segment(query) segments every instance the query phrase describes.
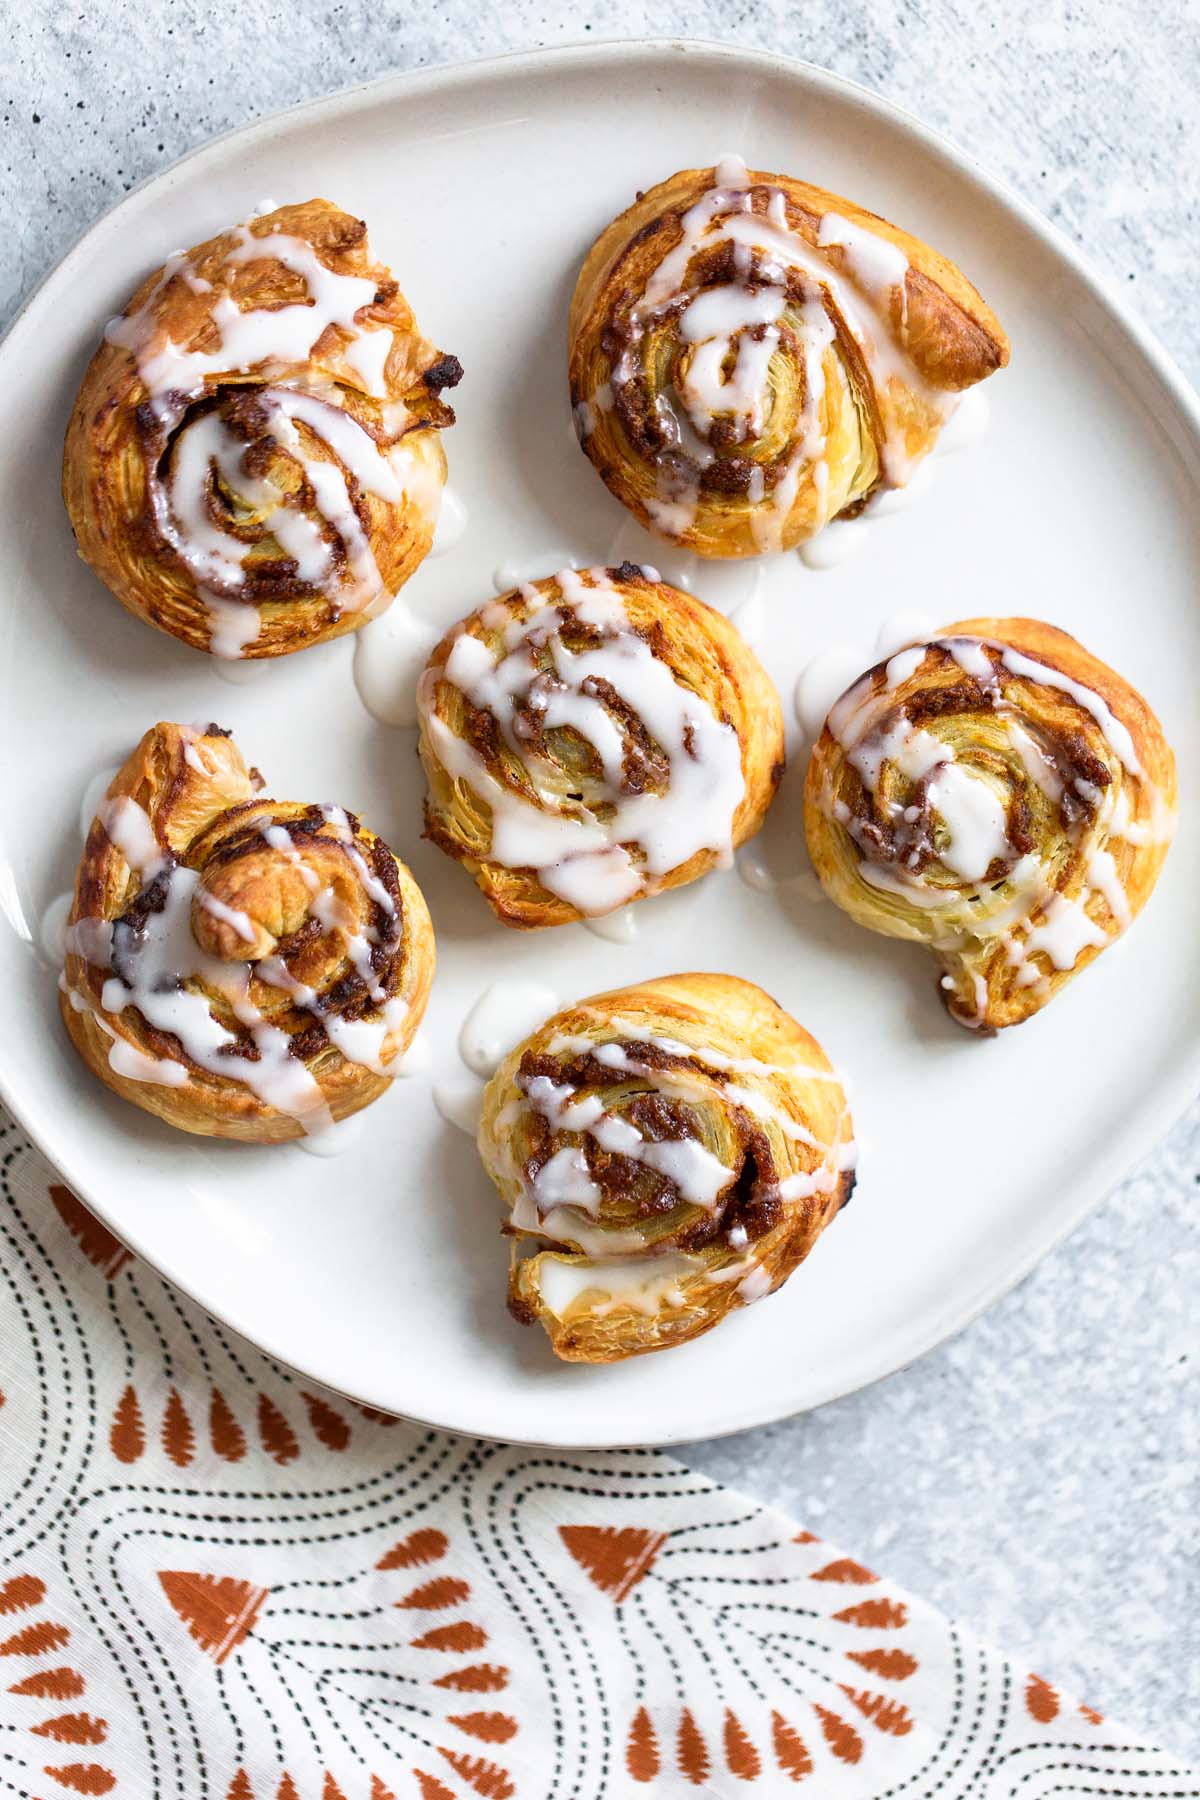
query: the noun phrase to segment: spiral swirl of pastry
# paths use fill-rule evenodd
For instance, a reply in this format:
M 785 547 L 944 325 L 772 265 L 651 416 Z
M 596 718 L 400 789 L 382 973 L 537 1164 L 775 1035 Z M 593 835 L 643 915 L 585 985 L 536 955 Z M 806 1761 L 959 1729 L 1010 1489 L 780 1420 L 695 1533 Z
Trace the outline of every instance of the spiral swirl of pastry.
M 759 988 L 731 976 L 688 974 L 653 980 L 586 1000 L 554 1016 L 509 1054 L 486 1089 L 479 1142 L 482 1159 L 507 1209 L 504 1230 L 514 1239 L 508 1302 L 518 1319 L 543 1324 L 555 1353 L 566 1360 L 607 1362 L 684 1342 L 782 1285 L 854 1188 L 855 1151 L 846 1094 L 816 1041 Z
M 656 572 L 627 563 L 615 569 L 569 570 L 511 591 L 456 625 L 437 647 L 419 683 L 420 752 L 429 782 L 425 834 L 470 871 L 502 922 L 519 927 L 553 925 L 609 912 L 622 904 L 686 883 L 730 859 L 733 848 L 758 830 L 783 771 L 783 729 L 778 695 L 751 650 L 722 615 L 659 580 Z
M 370 255 L 365 224 L 319 199 L 260 215 L 176 256 L 144 281 L 92 360 L 77 399 L 66 438 L 63 486 L 80 553 L 130 611 L 190 645 L 222 656 L 273 657 L 354 629 L 384 608 L 431 548 L 446 468 L 438 430 L 455 420 L 440 394 L 461 378 L 460 365 L 423 340 L 394 278 Z
M 682 171 L 646 192 L 599 236 L 584 262 L 571 305 L 569 375 L 576 427 L 583 449 L 615 496 L 648 528 L 707 557 L 741 557 L 793 548 L 885 486 L 901 486 L 932 446 L 959 393 L 1008 362 L 1008 343 L 997 321 L 959 269 L 918 240 L 846 199 L 784 176 L 749 171 L 734 157 L 711 169 Z
M 938 957 L 942 998 L 957 1022 L 988 1032 L 1028 1019 L 1125 929 L 1149 897 L 1162 866 L 1175 820 L 1175 760 L 1156 718 L 1137 692 L 1065 632 L 1031 619 L 975 619 L 951 626 L 935 640 L 903 649 L 862 676 L 833 707 L 810 760 L 804 813 L 810 854 L 827 895 L 859 922 L 880 933 L 927 944 Z
M 161 723 L 148 732 L 110 785 L 86 840 L 67 928 L 67 956 L 60 989 L 66 1027 L 85 1062 L 112 1090 L 186 1132 L 266 1143 L 317 1132 L 361 1109 L 385 1091 L 421 1021 L 433 974 L 434 940 L 426 905 L 412 877 L 383 842 L 341 808 L 262 800 L 233 740 L 220 729 Z

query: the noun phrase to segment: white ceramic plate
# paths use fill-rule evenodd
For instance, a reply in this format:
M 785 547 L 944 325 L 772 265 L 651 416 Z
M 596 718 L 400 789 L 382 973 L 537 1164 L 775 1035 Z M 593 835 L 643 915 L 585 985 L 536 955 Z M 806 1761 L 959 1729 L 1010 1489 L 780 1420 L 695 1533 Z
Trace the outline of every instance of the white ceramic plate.
M 954 150 L 880 100 L 826 73 L 729 48 L 671 43 L 560 50 L 397 78 L 268 120 L 204 149 L 127 199 L 94 228 L 41 289 L 0 349 L 0 561 L 7 661 L 0 729 L 4 771 L 0 1033 L 6 1098 L 75 1188 L 119 1235 L 216 1315 L 311 1377 L 377 1406 L 461 1431 L 562 1446 L 684 1441 L 777 1419 L 892 1372 L 958 1328 L 1045 1255 L 1170 1123 L 1196 1084 L 1200 834 L 1189 806 L 1200 748 L 1194 672 L 1200 665 L 1200 465 L 1196 404 L 1165 359 L 1046 224 Z M 467 368 L 446 450 L 469 523 L 460 543 L 423 566 L 398 603 L 441 627 L 488 597 L 499 564 L 547 574 L 564 561 L 649 560 L 676 576 L 686 563 L 631 524 L 572 443 L 563 365 L 567 299 L 585 247 L 639 187 L 729 151 L 842 192 L 908 226 L 963 264 L 1012 335 L 1012 368 L 990 383 L 991 425 L 979 444 L 940 460 L 928 493 L 869 528 L 855 560 L 819 574 L 794 557 L 695 571 L 696 592 L 727 609 L 762 590 L 758 642 L 788 704 L 798 669 L 825 645 L 857 643 L 865 666 L 881 622 L 908 608 L 945 623 L 970 614 L 1033 612 L 1074 631 L 1151 697 L 1179 753 L 1184 819 L 1158 892 L 1131 934 L 1037 1019 L 995 1041 L 977 1041 L 945 1019 L 923 953 L 870 935 L 796 888 L 758 893 L 730 871 L 640 907 L 636 941 L 612 944 L 580 927 L 523 936 L 500 928 L 464 874 L 419 838 L 421 793 L 412 732 L 381 727 L 357 700 L 350 640 L 264 666 L 244 685 L 125 614 L 74 554 L 57 487 L 62 437 L 74 391 L 103 324 L 151 266 L 258 205 L 322 194 L 364 217 L 429 334 Z M 564 1366 L 506 1314 L 497 1207 L 470 1141 L 435 1111 L 429 1074 L 395 1085 L 340 1160 L 191 1140 L 112 1098 L 83 1070 L 59 1027 L 52 967 L 37 946 L 44 909 L 73 877 L 80 795 L 158 717 L 222 721 L 281 796 L 352 805 L 408 859 L 432 906 L 441 959 L 425 1032 L 435 1078 L 463 1074 L 455 1042 L 463 1015 L 497 973 L 546 981 L 563 999 L 688 967 L 728 970 L 761 983 L 813 1030 L 850 1077 L 862 1149 L 859 1192 L 783 1292 L 684 1349 L 606 1369 Z M 799 757 L 775 805 L 763 848 L 780 872 L 802 868 Z

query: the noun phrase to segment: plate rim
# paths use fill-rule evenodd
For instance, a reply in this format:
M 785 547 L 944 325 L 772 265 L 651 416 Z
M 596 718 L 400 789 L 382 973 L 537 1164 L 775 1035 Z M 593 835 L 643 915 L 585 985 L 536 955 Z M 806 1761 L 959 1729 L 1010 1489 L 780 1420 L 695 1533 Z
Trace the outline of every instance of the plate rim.
M 414 91 L 447 91 L 496 76 L 545 78 L 552 65 L 572 72 L 591 63 L 648 64 L 675 55 L 782 76 L 800 91 L 817 91 L 894 126 L 947 169 L 1008 211 L 1066 267 L 1139 354 L 1157 377 L 1200 456 L 1200 398 L 1170 353 L 1064 231 L 971 153 L 910 111 L 862 82 L 799 58 L 721 40 L 673 36 L 603 38 L 456 60 L 387 74 L 287 106 L 198 143 L 165 168 L 149 174 L 95 219 L 36 284 L 0 338 L 0 374 L 29 316 L 51 298 L 116 230 L 147 188 L 171 189 L 184 169 L 239 142 L 248 147 L 288 122 L 319 115 L 336 121 L 368 104 Z M 876 1373 L 846 1375 L 824 1399 L 780 1412 L 775 1402 L 736 1419 L 716 1422 L 700 1436 L 669 1432 L 644 1439 L 608 1436 L 500 1437 L 471 1425 L 447 1424 L 420 1411 L 381 1409 L 378 1401 L 338 1384 L 277 1348 L 268 1334 L 252 1329 L 197 1291 L 184 1275 L 168 1271 L 148 1248 L 116 1222 L 84 1170 L 58 1160 L 52 1120 L 21 1100 L 18 1079 L 6 1060 L 0 1060 L 0 1100 L 43 1157 L 118 1240 L 194 1304 L 285 1368 L 353 1402 L 433 1430 L 537 1448 L 584 1450 L 675 1446 L 735 1435 L 816 1410 L 900 1373 L 969 1326 L 1058 1248 L 1159 1145 L 1200 1088 L 1200 1037 L 1196 1033 L 1190 1053 L 1147 1100 L 1119 1146 L 1117 1172 L 1101 1190 L 1083 1198 L 1050 1231 L 1026 1239 L 1027 1247 L 967 1302 L 934 1315 L 891 1366 Z

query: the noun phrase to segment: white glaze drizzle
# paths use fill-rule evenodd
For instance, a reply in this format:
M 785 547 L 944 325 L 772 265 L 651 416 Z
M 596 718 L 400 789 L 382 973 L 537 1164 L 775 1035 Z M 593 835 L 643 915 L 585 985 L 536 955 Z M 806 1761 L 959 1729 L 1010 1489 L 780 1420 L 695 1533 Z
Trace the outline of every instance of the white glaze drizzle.
M 126 1079 L 146 1082 L 150 1084 L 177 1087 L 184 1085 L 189 1077 L 186 1067 L 175 1059 L 147 1054 L 119 1037 L 103 1016 L 84 995 L 69 985 L 64 974 L 59 976 L 59 987 L 66 995 L 74 1011 L 91 1015 L 95 1024 L 110 1040 L 107 1060 L 114 1072 Z
M 792 1077 L 798 1074 L 804 1079 L 837 1081 L 841 1079 L 835 1071 L 817 1069 L 801 1063 L 789 1068 L 750 1057 L 735 1057 L 708 1045 L 697 1046 L 661 1034 L 648 1034 L 633 1020 L 593 1012 L 588 1015 L 611 1031 L 614 1040 L 600 1045 L 599 1051 L 591 1037 L 557 1034 L 548 1048 L 552 1056 L 563 1052 L 582 1053 L 590 1049 L 600 1061 L 625 1072 L 644 1075 L 650 1072 L 628 1056 L 623 1044 L 628 1041 L 647 1042 L 655 1049 L 672 1056 L 691 1059 L 718 1072 Z M 656 1081 L 671 1072 L 654 1071 Z
M 609 1229 L 596 1222 L 602 1195 L 591 1177 L 581 1141 L 560 1145 L 529 1181 L 514 1162 L 510 1132 L 525 1105 L 541 1113 L 555 1132 L 591 1138 L 603 1149 L 659 1170 L 685 1201 L 707 1211 L 715 1207 L 734 1174 L 695 1139 L 649 1142 L 631 1122 L 605 1107 L 602 1099 L 542 1075 L 518 1077 L 521 1098 L 509 1102 L 496 1123 L 515 1194 L 509 1221 L 512 1230 L 571 1247 L 573 1254 L 544 1253 L 538 1262 L 538 1289 L 543 1305 L 560 1318 L 588 1292 L 603 1296 L 588 1307 L 589 1317 L 603 1317 L 620 1308 L 651 1315 L 687 1304 L 681 1283 L 696 1274 L 713 1283 L 737 1279 L 739 1304 L 748 1305 L 771 1290 L 773 1283 L 751 1251 L 739 1262 L 711 1271 L 703 1257 L 676 1252 L 649 1253 L 640 1231 Z M 588 1054 L 615 1074 L 649 1078 L 656 1090 L 705 1101 L 712 1099 L 712 1087 L 696 1070 L 652 1068 L 639 1060 L 631 1045 L 647 1042 L 656 1050 L 720 1073 L 839 1081 L 836 1072 L 798 1065 L 790 1069 L 660 1035 L 648 1036 L 633 1020 L 594 1014 L 608 1036 L 601 1041 L 583 1034 L 557 1033 L 546 1046 L 549 1056 Z M 460 1051 L 469 1066 L 491 1074 L 513 1037 L 525 1036 L 528 1021 L 510 1016 L 522 992 L 503 982 L 481 999 L 460 1036 Z M 834 1191 L 843 1172 L 855 1168 L 858 1153 L 852 1138 L 841 1141 L 849 1112 L 843 1105 L 833 1141 L 812 1174 L 783 1178 L 778 1190 L 782 1199 Z M 729 1104 L 775 1126 L 785 1138 L 822 1150 L 811 1133 L 781 1105 L 740 1083 L 727 1082 L 723 1092 Z M 484 1094 L 480 1080 L 469 1078 L 435 1084 L 435 1101 L 446 1120 L 466 1131 L 475 1131 Z M 730 1249 L 746 1250 L 749 1233 L 737 1224 L 726 1233 Z M 554 1002 L 548 994 L 524 996 L 531 1002 Z
M 96 815 L 114 847 L 122 855 L 130 869 L 139 875 L 143 883 L 152 879 L 164 865 L 166 854 L 157 837 L 150 818 L 140 804 L 130 797 L 123 795 L 101 801 Z
M 187 350 L 172 341 L 154 312 L 154 300 L 177 275 L 193 282 L 198 278 L 185 252 L 170 256 L 156 285 L 138 311 L 112 320 L 105 333 L 108 342 L 128 350 L 137 360 L 139 374 L 153 403 L 169 393 L 197 391 L 213 378 L 232 371 L 247 372 L 264 364 L 297 364 L 307 362 L 316 343 L 332 323 L 354 338 L 362 331 L 355 315 L 373 302 L 376 289 L 372 279 L 343 275 L 327 267 L 305 241 L 281 231 L 256 236 L 246 224 L 232 229 L 233 243 L 223 258 L 231 266 L 273 259 L 302 277 L 306 288 L 306 299 L 283 307 L 241 309 L 230 295 L 221 295 L 210 311 L 219 339 L 211 351 Z
M 684 1202 L 711 1213 L 736 1174 L 695 1139 L 651 1141 L 625 1119 L 604 1109 L 603 1102 L 595 1095 L 576 1101 L 574 1089 L 541 1076 L 517 1079 L 531 1106 L 545 1117 L 555 1131 L 585 1132 L 604 1150 L 654 1170 L 672 1184 Z M 542 1215 L 557 1205 L 571 1205 L 594 1213 L 601 1194 L 588 1175 L 586 1162 L 579 1148 L 563 1147 L 535 1175 L 532 1186 L 535 1200 Z
M 987 651 L 996 651 L 1006 674 L 1060 690 L 1091 716 L 1125 774 L 1141 782 L 1149 805 L 1150 823 L 1129 822 L 1129 792 L 1123 779 L 1105 792 L 1077 781 L 1080 796 L 1093 806 L 1093 824 L 1067 823 L 1068 840 L 1078 842 L 1084 833 L 1147 842 L 1169 836 L 1174 816 L 1140 764 L 1130 732 L 1099 693 L 1045 663 L 992 640 L 948 636 L 894 653 L 886 666 L 882 691 L 875 693 L 872 672 L 853 684 L 831 708 L 826 723 L 870 793 L 875 791 L 885 762 L 892 762 L 913 781 L 927 776 L 926 802 L 943 824 L 945 836 L 937 857 L 966 887 L 929 885 L 907 872 L 903 855 L 893 864 L 861 860 L 858 873 L 871 885 L 912 905 L 933 910 L 961 905 L 998 859 L 1010 865 L 1000 887 L 993 878 L 978 920 L 993 933 L 1009 925 L 1001 940 L 1007 962 L 1017 970 L 1016 984 L 1048 992 L 1048 979 L 1030 959 L 1041 952 L 1055 971 L 1071 970 L 1085 948 L 1103 948 L 1132 922 L 1132 910 L 1112 854 L 1100 844 L 1084 845 L 1083 882 L 1078 896 L 1059 893 L 1035 856 L 1017 856 L 1010 845 L 1004 803 L 982 774 L 955 760 L 952 748 L 900 715 L 885 727 L 881 724 L 895 691 L 914 674 L 930 648 L 946 651 L 1005 717 L 1011 742 L 1029 778 L 1053 805 L 1061 804 L 1065 786 L 1051 759 L 1004 698 L 1001 677 Z M 861 827 L 843 803 L 835 801 L 830 809 L 861 846 Z M 984 1022 L 986 986 L 975 973 L 976 1024 Z M 1088 909 L 1094 896 L 1103 899 L 1112 923 L 1103 927 Z M 915 823 L 921 810 L 912 806 L 901 815 Z M 935 948 L 954 950 L 963 946 L 953 938 Z
M 744 1306 L 751 1305 L 764 1298 L 772 1291 L 774 1279 L 762 1265 L 754 1265 L 738 1284 L 738 1294 Z
M 508 868 L 534 868 L 542 885 L 586 915 L 603 915 L 658 887 L 661 879 L 702 850 L 712 850 L 723 867 L 732 859 L 732 822 L 745 791 L 738 734 L 716 718 L 704 700 L 682 685 L 631 625 L 621 596 L 602 568 L 580 573 L 564 568 L 555 578 L 560 594 L 549 601 L 529 585 L 520 590 L 530 616 L 522 620 L 500 601 L 483 619 L 489 629 L 504 629 L 499 653 L 466 629 L 459 633 L 443 670 L 428 669 L 418 689 L 418 706 L 434 752 L 451 777 L 464 782 L 492 809 L 490 858 Z M 542 806 L 496 780 L 472 745 L 457 737 L 436 714 L 437 687 L 444 679 L 493 715 L 510 750 L 523 761 Z M 570 728 L 590 743 L 604 770 L 599 782 L 587 777 L 588 797 L 568 802 L 539 782 L 540 758 L 518 732 L 522 705 L 539 713 L 544 730 Z M 670 762 L 668 791 L 631 794 L 622 791 L 625 742 L 620 726 L 596 690 L 596 682 L 610 685 L 630 706 Z M 600 632 L 598 644 L 570 650 L 561 633 L 561 609 Z M 540 669 L 539 654 L 549 653 L 550 669 Z
M 176 1036 L 191 1062 L 217 1077 L 242 1083 L 263 1103 L 299 1119 L 306 1129 L 319 1129 L 333 1122 L 318 1085 L 304 1064 L 289 1055 L 287 1034 L 267 1021 L 249 997 L 250 971 L 247 964 L 227 963 L 202 951 L 191 931 L 192 900 L 201 879 L 197 872 L 177 864 L 166 874 L 162 908 L 147 914 L 143 930 L 135 936 L 117 926 L 113 938 L 113 964 L 120 970 L 105 981 L 100 999 L 104 1012 L 114 1017 L 131 1006 L 155 1029 Z M 238 1021 L 248 1029 L 258 1052 L 257 1060 L 228 1051 L 238 1038 L 213 1015 L 207 996 L 186 986 L 187 979 L 196 979 L 223 995 Z
M 589 1291 L 596 1291 L 606 1297 L 593 1303 L 588 1310 L 591 1317 L 604 1317 L 621 1308 L 653 1317 L 664 1305 L 679 1309 L 686 1303 L 681 1283 L 699 1272 L 704 1266 L 701 1258 L 680 1253 L 670 1253 L 638 1259 L 590 1259 L 586 1261 L 570 1261 L 553 1256 L 544 1257 L 539 1264 L 538 1282 L 541 1299 L 550 1311 L 561 1318 Z
M 823 247 L 833 245 L 844 249 L 846 265 L 853 279 L 882 305 L 887 305 L 893 291 L 899 290 L 902 297 L 909 265 L 907 257 L 901 248 L 881 235 L 857 225 L 831 210 L 822 216 L 818 230 L 818 244 Z
M 101 1008 L 112 1017 L 133 1006 L 153 1028 L 176 1036 L 191 1061 L 214 1075 L 241 1082 L 265 1104 L 299 1119 L 307 1133 L 326 1131 L 333 1122 L 317 1081 L 290 1052 L 287 1034 L 269 1022 L 249 996 L 252 976 L 282 989 L 318 1020 L 331 1044 L 349 1061 L 393 1078 L 401 1072 L 401 1058 L 382 1059 L 387 1038 L 399 1031 L 408 1012 L 407 1002 L 380 989 L 371 964 L 371 941 L 352 930 L 333 894 L 306 865 L 284 826 L 265 827 L 263 840 L 298 866 L 314 899 L 312 911 L 326 929 L 338 930 L 379 1011 L 376 1019 L 347 1020 L 327 1011 L 315 991 L 294 979 L 280 957 L 267 957 L 253 964 L 221 959 L 204 951 L 191 932 L 193 905 L 231 926 L 245 943 L 257 936 L 248 915 L 211 895 L 198 872 L 173 862 L 159 843 L 146 811 L 128 795 L 102 800 L 96 817 L 142 887 L 162 875 L 163 899 L 135 935 L 102 918 L 82 917 L 64 931 L 64 949 L 109 973 L 101 993 Z M 112 1040 L 109 1064 L 128 1078 L 181 1085 L 179 1061 L 139 1050 L 119 1038 L 97 1007 L 63 981 L 75 1010 L 89 1010 Z M 362 884 L 389 919 L 384 947 L 393 954 L 400 943 L 401 917 L 386 887 L 366 866 L 342 808 L 323 808 L 324 816 L 344 846 Z M 228 1054 L 237 1037 L 213 1015 L 208 998 L 186 986 L 192 979 L 221 994 L 254 1041 L 258 1059 Z
M 681 216 L 682 237 L 653 270 L 630 320 L 630 336 L 612 370 L 611 381 L 576 408 L 575 427 L 583 440 L 595 429 L 596 415 L 612 406 L 612 390 L 634 385 L 640 378 L 637 350 L 644 332 L 667 310 L 679 311 L 678 331 L 689 352 L 677 397 L 666 391 L 658 397 L 658 419 L 668 434 L 669 450 L 659 461 L 657 493 L 646 502 L 651 525 L 668 538 L 684 537 L 694 521 L 700 498 L 699 477 L 715 458 L 705 436 L 718 419 L 732 420 L 742 442 L 761 434 L 771 394 L 770 366 L 781 339 L 787 277 L 800 275 L 806 292 L 798 308 L 805 363 L 805 405 L 795 443 L 766 504 L 763 471 L 756 470 L 749 489 L 759 550 L 778 550 L 806 468 L 810 467 L 819 504 L 829 484 L 821 410 L 825 384 L 824 356 L 837 334 L 826 300 L 831 300 L 880 392 L 898 381 L 944 419 L 954 410 L 954 396 L 932 386 L 918 371 L 898 340 L 893 311 L 903 327 L 908 260 L 899 245 L 830 211 L 821 217 L 815 247 L 790 227 L 783 190 L 770 189 L 766 213 L 754 212 L 751 179 L 741 158 L 727 156 L 714 169 L 714 185 Z M 736 279 L 719 288 L 690 288 L 688 270 L 696 254 L 726 246 L 733 256 Z M 907 482 L 914 466 L 905 446 L 903 426 L 888 419 L 880 456 L 882 480 L 893 488 Z
M 632 1123 L 607 1108 L 599 1094 L 581 1095 L 568 1083 L 540 1075 L 516 1079 L 524 1101 L 511 1101 L 497 1123 L 510 1131 L 525 1104 L 543 1115 L 555 1133 L 592 1138 L 604 1152 L 623 1155 L 664 1175 L 685 1203 L 711 1213 L 736 1175 L 693 1138 L 648 1142 Z M 510 1157 L 509 1170 L 518 1187 L 509 1222 L 514 1230 L 569 1244 L 590 1257 L 629 1257 L 634 1268 L 648 1264 L 644 1238 L 636 1231 L 608 1230 L 594 1223 L 603 1198 L 591 1175 L 581 1141 L 561 1145 L 528 1182 Z M 617 1075 L 648 1079 L 656 1091 L 705 1103 L 713 1099 L 712 1084 L 694 1070 L 651 1066 L 638 1058 L 634 1046 L 642 1042 L 667 1055 L 684 1058 L 718 1073 L 838 1081 L 837 1072 L 798 1065 L 791 1069 L 662 1036 L 642 1034 L 634 1022 L 614 1017 L 601 1021 L 610 1037 L 600 1041 L 583 1034 L 558 1033 L 545 1048 L 550 1056 L 588 1055 Z M 783 1200 L 834 1192 L 843 1173 L 856 1167 L 857 1149 L 852 1139 L 841 1140 L 848 1113 L 843 1107 L 832 1143 L 825 1147 L 780 1102 L 741 1083 L 726 1080 L 720 1092 L 727 1103 L 776 1128 L 785 1139 L 819 1150 L 822 1159 L 811 1173 L 782 1178 L 777 1189 Z M 730 1247 L 744 1248 L 748 1240 L 744 1227 L 734 1227 L 729 1236 Z
M 257 933 L 247 914 L 239 909 L 231 908 L 209 892 L 202 884 L 197 891 L 197 897 L 203 910 L 219 921 L 230 925 L 240 939 L 247 943 L 254 943 L 257 938 Z
M 405 497 L 400 472 L 410 454 L 398 447 L 389 454 L 360 422 L 336 405 L 334 388 L 327 398 L 282 386 L 261 391 L 261 432 L 288 454 L 304 478 L 316 517 L 267 477 L 250 474 L 246 463 L 254 445 L 234 433 L 216 411 L 186 421 L 176 434 L 170 467 L 155 513 L 160 531 L 190 572 L 209 609 L 219 654 L 240 655 L 259 633 L 258 606 L 239 597 L 251 544 L 220 523 L 213 497 L 218 480 L 245 515 L 252 509 L 264 518 L 282 554 L 293 561 L 298 582 L 315 592 L 328 588 L 339 613 L 368 609 L 383 594 L 383 581 L 348 486 L 396 504 Z M 309 438 L 316 438 L 333 458 L 310 451 Z M 335 542 L 340 546 L 345 570 L 335 564 Z
M 218 297 L 209 312 L 218 340 L 210 350 L 189 350 L 171 340 L 154 304 L 168 282 L 181 278 L 197 292 L 210 289 L 182 252 L 172 256 L 140 310 L 109 322 L 107 341 L 131 353 L 163 434 L 174 433 L 166 483 L 151 482 L 150 499 L 160 531 L 189 571 L 210 616 L 210 651 L 227 660 L 243 657 L 261 632 L 259 607 L 241 596 L 251 544 L 219 522 L 222 508 L 212 503 L 217 484 L 235 498 L 235 517 L 257 517 L 294 565 L 299 583 L 327 594 L 337 613 L 377 609 L 388 597 L 349 485 L 395 504 L 408 497 L 429 516 L 436 516 L 437 483 L 404 444 L 381 442 L 340 404 L 340 388 L 328 377 L 315 377 L 308 392 L 284 381 L 253 390 L 262 415 L 256 441 L 268 437 L 293 460 L 306 484 L 299 498 L 246 467 L 251 446 L 216 410 L 188 418 L 186 405 L 228 377 L 260 370 L 268 377 L 309 362 L 314 347 L 331 325 L 345 338 L 338 353 L 365 394 L 386 400 L 385 367 L 394 341 L 391 329 L 356 317 L 375 300 L 375 281 L 328 269 L 308 243 L 283 231 L 257 236 L 246 224 L 235 228 L 224 261 L 227 267 L 273 259 L 304 279 L 305 300 L 280 307 L 242 309 L 228 293 Z M 409 421 L 402 405 L 386 407 L 385 429 L 401 433 Z M 326 454 L 312 453 L 310 437 L 323 444 Z M 334 541 L 340 542 L 343 563 L 335 562 Z
M 197 593 L 207 610 L 210 634 L 209 651 L 213 657 L 232 662 L 239 660 L 258 639 L 261 631 L 261 616 L 256 605 L 228 600 L 202 583 L 197 583 Z

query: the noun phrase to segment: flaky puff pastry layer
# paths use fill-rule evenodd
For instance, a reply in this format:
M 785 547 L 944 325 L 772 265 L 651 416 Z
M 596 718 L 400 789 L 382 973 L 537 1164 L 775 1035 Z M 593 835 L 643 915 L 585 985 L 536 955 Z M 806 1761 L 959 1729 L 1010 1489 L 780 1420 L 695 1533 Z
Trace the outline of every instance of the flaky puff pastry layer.
M 611 491 L 646 527 L 707 557 L 741 557 L 792 548 L 867 500 L 878 487 L 904 485 L 916 463 L 930 450 L 957 396 L 1008 362 L 1009 344 L 994 315 L 958 268 L 923 242 L 846 198 L 783 175 L 723 166 L 681 171 L 643 194 L 595 240 L 578 277 L 569 317 L 569 385 L 582 447 Z
M 128 610 L 197 649 L 251 657 L 275 657 L 354 629 L 385 607 L 430 549 L 446 467 L 438 430 L 455 422 L 441 394 L 460 379 L 461 367 L 423 338 L 395 279 L 370 253 L 365 225 L 322 198 L 252 218 L 175 257 L 144 280 L 94 356 L 77 397 L 64 445 L 63 492 L 80 553 Z
M 1148 899 L 1160 873 L 1175 823 L 1175 760 L 1157 718 L 1134 688 L 1065 632 L 1037 620 L 978 618 L 952 625 L 929 644 L 908 647 L 866 673 L 834 706 L 811 756 L 806 782 L 805 823 L 810 854 L 826 894 L 860 923 L 879 933 L 927 945 L 938 957 L 941 996 L 956 1021 L 987 1033 L 1021 1022 L 1039 1010 L 1123 931 Z
M 652 980 L 593 997 L 555 1015 L 510 1053 L 486 1088 L 479 1143 L 482 1160 L 501 1197 L 513 1250 L 509 1280 L 509 1308 L 524 1322 L 541 1324 L 557 1357 L 604 1364 L 689 1341 L 783 1284 L 852 1193 L 855 1156 L 850 1113 L 842 1085 L 817 1042 L 762 990 L 733 976 L 694 972 Z
M 451 629 L 435 650 L 418 686 L 419 750 L 428 781 L 425 834 L 469 871 L 502 923 L 527 928 L 564 924 L 688 882 L 708 872 L 759 829 L 784 769 L 784 739 L 779 695 L 752 650 L 722 614 L 628 562 L 616 568 L 564 572 L 502 595 Z M 647 705 L 644 661 L 658 664 Z M 467 648 L 476 653 L 465 674 L 458 673 Z
M 343 810 L 258 798 L 260 781 L 227 733 L 163 722 L 150 729 L 110 785 L 87 835 L 68 924 L 60 1010 L 84 1063 L 116 1094 L 188 1133 L 262 1143 L 283 1142 L 350 1116 L 384 1093 L 426 1010 L 435 961 L 433 930 L 420 889 L 385 843 Z

